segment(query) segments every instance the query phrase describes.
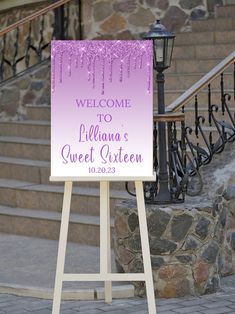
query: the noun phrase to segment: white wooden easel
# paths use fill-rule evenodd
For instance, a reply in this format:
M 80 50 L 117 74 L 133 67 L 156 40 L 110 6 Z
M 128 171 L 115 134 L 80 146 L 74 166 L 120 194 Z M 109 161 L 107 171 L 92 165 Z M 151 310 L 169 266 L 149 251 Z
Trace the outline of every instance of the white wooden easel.
M 69 181 L 65 181 L 63 205 L 62 211 L 60 235 L 59 241 L 57 265 L 55 283 L 53 305 L 52 314 L 60 314 L 60 309 L 62 286 L 63 282 L 68 281 L 104 281 L 105 287 L 105 303 L 112 303 L 112 281 L 146 281 L 146 288 L 149 314 L 156 314 L 156 308 L 152 272 L 150 255 L 148 234 L 142 181 L 135 181 L 140 232 L 144 267 L 144 273 L 120 274 L 111 273 L 111 248 L 110 225 L 110 206 L 109 185 L 109 181 L 100 181 L 100 274 L 72 274 L 64 273 L 65 258 L 67 242 L 71 199 L 73 182 L 68 180 Z

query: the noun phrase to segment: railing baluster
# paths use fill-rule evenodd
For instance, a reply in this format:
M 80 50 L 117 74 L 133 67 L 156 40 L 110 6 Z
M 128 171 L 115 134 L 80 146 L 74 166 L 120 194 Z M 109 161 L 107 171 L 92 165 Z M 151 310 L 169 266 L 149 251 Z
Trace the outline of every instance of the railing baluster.
M 157 129 L 157 125 L 156 121 L 154 121 L 153 126 L 153 168 L 156 174 L 156 181 L 154 182 L 144 182 L 144 193 L 145 201 L 150 203 L 154 201 L 156 194 L 157 196 L 158 190 L 158 171 L 157 173 L 158 168 L 157 145 L 157 140 L 158 142 L 157 135 L 158 137 Z M 126 189 L 129 194 L 133 196 L 137 196 L 131 191 L 130 191 L 128 182 L 126 182 Z
M 6 40 L 6 34 L 4 34 L 3 39 L 3 44 L 1 56 L 0 71 L 0 73 L 1 81 L 5 80 L 4 79 L 4 60 L 5 56 Z
M 70 7 L 67 3 L 66 8 L 66 14 L 64 14 L 64 34 L 66 35 L 63 35 L 67 38 L 68 38 L 69 28 L 69 21 L 70 11 Z M 65 8 L 64 9 L 65 11 Z
M 211 96 L 211 84 L 208 84 L 208 121 L 210 126 L 212 126 L 212 111 Z M 213 149 L 213 142 L 212 133 L 210 130 L 209 137 L 209 144 L 211 149 Z
M 234 101 L 235 99 L 235 63 L 234 61 L 233 68 L 233 91 Z
M 212 116 L 212 111 L 211 96 L 211 84 L 209 84 L 208 87 L 208 117 L 209 125 L 212 126 L 212 119 L 211 114 Z
M 13 76 L 16 75 L 16 66 L 17 64 L 16 59 L 18 54 L 19 40 L 19 29 L 17 26 L 16 31 L 16 33 L 14 47 L 15 48 L 12 64 L 12 68 Z
M 195 96 L 195 105 L 194 103 L 195 111 L 195 134 L 198 139 L 198 126 L 199 122 L 198 113 L 198 98 L 196 94 Z
M 173 122 L 173 141 L 174 143 L 177 142 L 177 133 L 176 122 Z
M 43 15 L 41 16 L 40 27 L 40 37 L 38 49 L 38 60 L 39 62 L 42 61 L 42 46 L 44 39 L 44 29 L 45 19 L 45 15 Z
M 157 151 L 157 124 L 158 123 L 154 122 L 153 138 L 153 157 L 154 165 L 153 163 L 154 170 L 156 173 L 158 166 Z
M 55 29 L 55 39 L 61 40 L 65 39 L 64 22 L 64 5 L 61 6 L 55 9 L 55 25 L 54 23 Z
M 79 20 L 78 18 L 79 26 L 79 31 L 78 29 L 79 34 L 78 35 L 80 40 L 84 39 L 83 38 L 82 25 L 82 1 L 80 0 L 78 0 L 78 14 Z
M 185 121 L 182 121 L 181 124 L 181 140 L 180 144 L 181 152 L 181 158 L 182 158 L 184 173 L 186 169 L 186 161 L 187 163 L 186 158 L 186 136 Z
M 31 39 L 32 25 L 32 21 L 30 21 L 29 24 L 29 28 L 28 35 L 26 39 L 26 51 L 25 60 L 26 70 L 29 66 L 30 58 L 30 52 L 29 54 L 31 43 Z
M 174 135 L 174 130 L 172 128 L 172 122 L 168 122 L 167 124 L 168 134 L 168 152 L 169 170 L 169 183 L 171 192 L 172 192 L 173 186 L 173 166 L 172 159 L 173 147 L 174 139 L 173 141 Z
M 225 111 L 224 104 L 225 100 L 224 85 L 224 76 L 222 72 L 220 76 L 221 77 L 220 81 L 221 97 L 221 102 L 222 114 L 223 116 Z

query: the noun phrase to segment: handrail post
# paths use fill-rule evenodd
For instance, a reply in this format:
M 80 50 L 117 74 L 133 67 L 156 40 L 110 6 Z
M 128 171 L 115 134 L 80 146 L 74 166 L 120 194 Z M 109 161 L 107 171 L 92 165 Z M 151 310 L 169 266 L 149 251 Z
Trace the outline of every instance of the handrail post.
M 164 122 L 160 122 L 159 120 L 158 127 L 158 138 L 159 156 L 158 161 L 159 159 L 159 191 L 156 198 L 156 202 L 161 204 L 165 203 L 169 203 L 172 201 L 171 194 L 169 190 L 169 176 L 167 166 L 167 154 L 166 131 L 166 123 Z M 165 110 L 164 89 L 164 81 L 165 83 L 164 75 L 162 71 L 158 71 L 156 77 L 158 93 L 158 114 L 165 114 Z
M 78 2 L 78 15 L 79 31 L 78 29 L 79 40 L 82 40 L 83 38 L 83 32 L 82 17 L 82 0 L 77 0 Z
M 62 6 L 56 8 L 55 11 L 55 29 L 54 33 L 55 35 L 55 39 L 60 40 L 66 39 L 65 38 L 64 20 L 64 5 L 60 5 Z

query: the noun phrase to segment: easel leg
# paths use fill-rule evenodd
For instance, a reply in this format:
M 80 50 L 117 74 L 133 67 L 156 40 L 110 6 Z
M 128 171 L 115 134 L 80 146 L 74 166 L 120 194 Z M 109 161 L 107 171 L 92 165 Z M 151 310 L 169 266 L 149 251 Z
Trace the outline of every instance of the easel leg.
M 136 181 L 135 184 L 136 187 L 137 203 L 139 221 L 141 241 L 143 257 L 144 269 L 146 280 L 146 289 L 148 304 L 149 314 L 156 314 L 156 307 L 153 282 L 151 262 L 149 242 L 148 235 L 147 222 L 146 215 L 144 198 L 142 181 Z
M 64 192 L 63 207 L 62 209 L 61 224 L 59 242 L 58 253 L 56 273 L 54 292 L 53 305 L 52 314 L 59 314 L 60 312 L 60 308 L 62 288 L 64 269 L 66 249 L 68 232 L 69 221 L 70 209 L 72 190 L 72 182 L 65 182 Z
M 103 273 L 104 274 L 111 273 L 111 252 L 110 219 L 110 203 L 109 186 L 109 182 L 105 181 L 101 181 L 100 184 L 100 269 L 101 277 Z M 105 303 L 112 303 L 112 281 L 105 281 Z

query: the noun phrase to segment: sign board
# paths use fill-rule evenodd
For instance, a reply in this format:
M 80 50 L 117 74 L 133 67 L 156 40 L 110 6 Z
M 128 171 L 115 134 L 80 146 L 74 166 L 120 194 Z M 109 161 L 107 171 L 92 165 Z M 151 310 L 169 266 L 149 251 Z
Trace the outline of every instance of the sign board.
M 152 42 L 140 40 L 134 41 L 106 41 L 84 40 L 82 41 L 52 41 L 51 67 L 51 180 L 99 180 L 128 179 L 135 180 L 136 178 L 153 179 L 153 130 L 152 126 L 153 106 L 152 83 Z

